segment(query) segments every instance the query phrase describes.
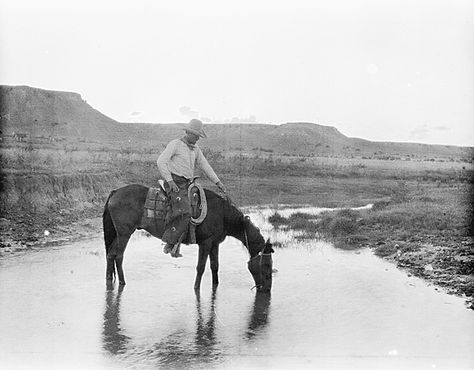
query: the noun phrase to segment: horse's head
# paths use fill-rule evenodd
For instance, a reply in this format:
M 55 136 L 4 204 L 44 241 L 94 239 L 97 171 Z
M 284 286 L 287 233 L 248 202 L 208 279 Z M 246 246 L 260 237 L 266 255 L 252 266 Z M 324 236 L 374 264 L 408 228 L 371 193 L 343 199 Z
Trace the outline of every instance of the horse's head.
M 247 246 L 251 257 L 248 263 L 248 268 L 254 280 L 258 292 L 270 292 L 272 285 L 272 268 L 273 264 L 272 255 L 274 251 L 270 242 L 269 239 L 265 242 L 263 237 L 257 227 L 253 225 L 247 215 L 244 219 L 244 229 Z
M 272 254 L 274 251 L 271 244 L 269 240 L 267 240 L 259 253 L 248 261 L 248 268 L 255 282 L 255 285 L 257 289 L 257 292 L 270 292 L 272 285 L 272 269 L 273 265 Z

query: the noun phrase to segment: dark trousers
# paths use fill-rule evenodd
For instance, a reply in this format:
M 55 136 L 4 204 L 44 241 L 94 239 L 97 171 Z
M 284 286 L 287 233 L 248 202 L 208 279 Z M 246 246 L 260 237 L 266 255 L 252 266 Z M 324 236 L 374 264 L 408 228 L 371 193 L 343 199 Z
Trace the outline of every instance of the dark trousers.
M 163 241 L 171 245 L 175 245 L 176 243 L 181 242 L 186 235 L 191 217 L 191 207 L 188 196 L 188 187 L 192 181 L 183 177 L 172 174 L 173 180 L 179 188 L 178 192 L 171 191 L 167 182 L 165 185 L 165 191 L 167 192 L 170 202 L 171 209 L 167 217 L 165 227 L 165 231 L 162 238 Z

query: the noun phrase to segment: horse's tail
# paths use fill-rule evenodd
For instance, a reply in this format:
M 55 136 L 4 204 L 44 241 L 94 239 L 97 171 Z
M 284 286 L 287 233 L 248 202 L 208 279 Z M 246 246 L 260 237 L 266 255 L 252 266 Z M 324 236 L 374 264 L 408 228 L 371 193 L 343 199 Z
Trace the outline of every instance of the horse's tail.
M 117 233 L 112 219 L 108 207 L 109 201 L 111 197 L 117 190 L 113 190 L 109 195 L 106 202 L 104 207 L 103 218 L 103 229 L 105 246 L 106 256 L 107 256 L 116 237 Z M 114 269 L 113 274 L 115 280 L 115 263 L 113 263 Z

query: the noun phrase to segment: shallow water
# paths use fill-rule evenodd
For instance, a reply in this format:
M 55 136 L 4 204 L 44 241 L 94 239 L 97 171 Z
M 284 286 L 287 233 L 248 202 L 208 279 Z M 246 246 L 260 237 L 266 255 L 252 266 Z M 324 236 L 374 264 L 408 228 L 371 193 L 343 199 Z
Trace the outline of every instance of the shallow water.
M 410 277 L 392 265 L 374 256 L 367 250 L 356 252 L 336 250 L 329 244 L 318 242 L 294 244 L 291 236 L 271 229 L 265 219 L 272 211 L 253 210 L 252 219 L 262 228 L 263 234 L 284 242 L 287 248 L 277 250 L 274 256 L 275 272 L 271 297 L 251 290 L 253 281 L 246 267 L 247 255 L 240 242 L 229 238 L 220 247 L 220 286 L 213 296 L 211 289 L 211 276 L 208 268 L 203 278 L 200 296 L 195 296 L 193 288 L 197 248 L 193 246 L 181 247 L 185 257 L 177 260 L 162 254 L 162 243 L 157 239 L 135 234 L 127 248 L 124 265 L 127 284 L 123 291 L 116 286 L 107 291 L 105 284 L 105 261 L 103 240 L 95 239 L 0 258 L 0 368 L 49 369 L 58 368 L 204 368 L 233 369 L 250 368 L 425 369 L 474 369 L 474 312 L 465 308 L 463 300 L 437 291 L 418 278 Z

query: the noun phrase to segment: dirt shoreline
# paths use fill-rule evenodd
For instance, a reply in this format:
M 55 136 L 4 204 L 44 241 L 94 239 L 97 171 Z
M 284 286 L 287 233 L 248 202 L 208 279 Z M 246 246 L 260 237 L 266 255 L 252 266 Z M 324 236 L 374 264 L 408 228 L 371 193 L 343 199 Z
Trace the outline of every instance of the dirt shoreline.
M 464 298 L 468 308 L 474 309 L 474 237 L 451 237 L 442 238 L 432 235 L 419 235 L 412 238 L 411 242 L 392 240 L 386 240 L 373 243 L 368 242 L 354 245 L 354 249 L 364 247 L 372 248 L 375 254 L 396 265 L 410 276 L 417 276 L 434 285 L 435 289 Z M 94 208 L 83 212 L 80 216 L 76 214 L 58 214 L 54 220 L 47 220 L 29 215 L 6 218 L 0 218 L 0 229 L 2 236 L 0 243 L 0 257 L 35 248 L 59 245 L 78 240 L 102 237 L 102 229 L 101 208 Z
M 102 236 L 102 225 L 101 210 L 95 209 L 89 209 L 83 213 L 81 218 L 78 213 L 76 214 L 58 213 L 54 220 L 45 220 L 44 218 L 35 216 L 31 214 L 9 216 L 9 219 L 4 218 L 0 218 L 0 231 L 2 235 L 0 242 L 0 257 L 5 254 L 28 250 L 29 248 L 44 247 L 85 239 L 100 237 Z
M 409 275 L 417 276 L 427 281 L 435 286 L 435 290 L 442 290 L 449 294 L 465 298 L 467 307 L 474 310 L 474 238 L 461 236 L 441 238 L 437 236 L 426 235 L 417 238 L 418 240 L 412 242 L 388 241 L 381 244 L 368 245 L 373 249 L 375 254 L 395 264 Z M 387 246 L 391 246 L 392 253 L 379 253 Z

